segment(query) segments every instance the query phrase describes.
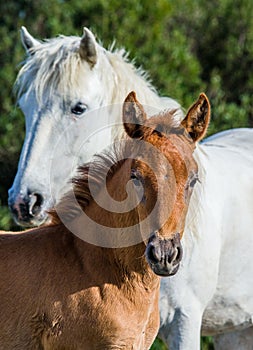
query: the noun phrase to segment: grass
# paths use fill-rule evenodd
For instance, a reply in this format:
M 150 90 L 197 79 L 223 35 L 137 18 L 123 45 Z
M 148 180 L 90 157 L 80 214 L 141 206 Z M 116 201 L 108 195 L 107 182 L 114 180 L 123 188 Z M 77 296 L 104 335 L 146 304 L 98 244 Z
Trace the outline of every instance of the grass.
M 214 350 L 213 342 L 212 337 L 202 337 L 201 340 L 201 350 Z M 167 346 L 159 339 L 157 337 L 151 348 L 151 350 L 168 350 Z

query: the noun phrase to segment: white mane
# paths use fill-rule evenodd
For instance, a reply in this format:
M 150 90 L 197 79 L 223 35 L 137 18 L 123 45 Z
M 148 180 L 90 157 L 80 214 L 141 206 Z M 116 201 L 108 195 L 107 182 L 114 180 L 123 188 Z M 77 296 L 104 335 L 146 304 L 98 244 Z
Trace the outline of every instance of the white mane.
M 105 50 L 102 46 L 97 44 L 98 63 L 94 68 L 90 68 L 87 62 L 82 59 L 79 54 L 80 37 L 62 35 L 56 38 L 49 39 L 31 49 L 30 54 L 26 60 L 18 75 L 15 86 L 18 99 L 26 92 L 34 91 L 37 102 L 41 104 L 43 99 L 46 99 L 58 90 L 64 99 L 68 96 L 68 92 L 81 88 L 80 81 L 80 76 L 84 77 L 88 70 L 96 70 L 102 83 L 107 91 L 107 104 L 122 103 L 127 95 L 132 90 L 137 91 L 138 98 L 143 104 L 161 109 L 169 107 L 177 110 L 180 106 L 172 99 L 159 97 L 155 89 L 152 85 L 146 73 L 142 69 L 134 67 L 134 63 L 129 61 L 128 55 L 124 49 L 114 49 L 112 45 L 109 50 Z
M 78 50 L 80 38 L 76 37 L 71 37 L 59 36 L 59 37 L 47 40 L 41 45 L 36 46 L 32 48 L 29 55 L 19 73 L 16 81 L 15 88 L 19 99 L 23 93 L 33 91 L 35 91 L 37 101 L 40 103 L 42 101 L 42 97 L 46 95 L 50 96 L 51 92 L 58 88 L 60 81 L 63 86 L 66 86 L 66 91 L 69 86 L 74 84 L 76 73 L 81 61 L 80 57 L 78 54 Z

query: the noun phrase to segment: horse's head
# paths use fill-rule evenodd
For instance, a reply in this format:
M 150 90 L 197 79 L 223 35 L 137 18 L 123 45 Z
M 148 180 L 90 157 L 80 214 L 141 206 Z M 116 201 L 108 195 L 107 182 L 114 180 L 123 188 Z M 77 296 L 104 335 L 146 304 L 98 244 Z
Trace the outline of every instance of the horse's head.
M 141 231 L 145 230 L 145 237 L 149 236 L 146 248 L 146 258 L 150 266 L 155 273 L 162 276 L 174 275 L 177 271 L 182 257 L 182 247 L 180 241 L 183 234 L 189 201 L 194 187 L 198 179 L 198 168 L 193 156 L 195 145 L 205 134 L 210 119 L 210 105 L 206 96 L 201 94 L 198 100 L 189 110 L 184 120 L 180 123 L 173 121 L 173 115 L 169 112 L 164 112 L 147 120 L 142 104 L 137 101 L 134 93 L 130 93 L 125 101 L 123 109 L 123 119 L 126 132 L 136 143 L 131 169 L 131 177 L 136 189 L 137 193 L 141 191 L 141 199 L 138 207 L 141 227 Z
M 109 73 L 111 68 L 110 63 L 105 54 L 105 50 L 97 43 L 92 33 L 86 27 L 82 37 L 66 37 L 62 36 L 43 42 L 34 39 L 23 26 L 21 33 L 22 41 L 28 55 L 27 59 L 17 78 L 18 102 L 26 118 L 26 135 L 19 163 L 18 171 L 12 187 L 9 191 L 9 205 L 16 221 L 24 226 L 39 225 L 47 218 L 46 210 L 50 208 L 65 191 L 65 187 L 77 162 L 82 163 L 90 159 L 92 155 L 105 147 L 111 140 L 111 127 L 105 128 L 111 120 L 100 113 L 90 113 L 103 105 L 107 105 L 111 103 L 114 86 L 114 82 Z M 110 84 L 104 84 L 107 72 L 110 79 Z

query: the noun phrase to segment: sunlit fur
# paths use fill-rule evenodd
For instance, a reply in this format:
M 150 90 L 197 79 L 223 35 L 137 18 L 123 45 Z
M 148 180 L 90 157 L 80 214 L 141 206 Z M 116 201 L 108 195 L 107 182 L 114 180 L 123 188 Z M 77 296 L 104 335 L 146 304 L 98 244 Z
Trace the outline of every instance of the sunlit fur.
M 150 348 L 156 336 L 159 325 L 159 315 L 158 304 L 160 279 L 154 273 L 145 250 L 149 244 L 147 240 L 153 233 L 149 226 L 145 226 L 146 232 L 142 232 L 141 225 L 135 225 L 145 209 L 153 208 L 156 201 L 161 201 L 155 220 L 161 249 L 177 228 L 183 228 L 188 202 L 185 197 L 191 197 L 186 191 L 188 175 L 192 170 L 196 171 L 196 164 L 192 156 L 195 146 L 194 142 L 189 138 L 183 127 L 171 128 L 173 115 L 168 112 L 145 121 L 143 126 L 144 130 L 140 140 L 146 142 L 147 146 L 140 144 L 140 149 L 133 138 L 123 143 L 122 149 L 111 154 L 103 154 L 97 157 L 97 161 L 81 167 L 79 176 L 73 180 L 75 195 L 81 210 L 73 209 L 72 203 L 67 194 L 51 213 L 53 219 L 50 225 L 17 234 L 0 234 L 0 252 L 2 264 L 0 264 L 1 283 L 0 294 L 0 347 L 6 350 L 19 349 L 33 350 L 48 349 L 80 349 L 84 350 L 99 349 L 109 350 L 116 349 L 131 349 L 146 350 Z M 88 243 L 78 238 L 65 227 L 60 218 L 74 221 L 83 215 L 82 210 L 89 217 L 110 228 L 112 223 L 122 232 L 124 227 L 130 227 L 130 235 L 145 235 L 146 239 L 140 240 L 137 244 L 116 248 L 106 248 Z M 111 196 L 119 201 L 124 200 L 126 184 L 131 180 L 132 171 L 136 170 L 137 166 L 142 173 L 145 199 L 125 215 L 112 213 L 100 207 L 92 197 L 88 187 L 89 169 L 92 184 L 98 189 L 94 196 L 100 196 L 101 188 L 101 178 L 107 176 L 106 185 Z M 160 217 L 163 211 L 173 213 L 166 218 L 169 223 L 177 221 L 176 226 L 167 225 L 160 227 Z M 176 182 L 173 177 L 166 177 L 165 167 L 172 169 L 175 174 Z M 89 230 L 89 221 L 83 216 L 82 231 Z M 132 156 L 117 162 L 118 155 L 129 154 L 129 146 Z M 160 156 L 153 152 L 149 145 L 165 156 L 165 165 Z M 160 186 L 165 196 L 159 197 L 155 194 Z M 156 172 L 151 173 L 146 167 L 151 162 Z M 92 237 L 98 234 L 95 230 L 88 233 Z M 106 175 L 104 169 L 109 166 L 111 170 Z M 173 211 L 178 202 L 181 209 Z M 142 154 L 142 161 L 134 161 Z M 125 124 L 127 116 L 123 111 Z M 137 195 L 133 190 L 132 197 Z M 187 164 L 187 172 L 183 164 Z

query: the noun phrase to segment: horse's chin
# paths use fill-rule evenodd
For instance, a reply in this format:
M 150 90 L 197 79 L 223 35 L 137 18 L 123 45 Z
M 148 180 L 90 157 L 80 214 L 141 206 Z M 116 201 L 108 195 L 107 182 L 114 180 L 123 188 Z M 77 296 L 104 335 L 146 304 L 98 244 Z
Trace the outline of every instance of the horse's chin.
M 31 228 L 40 226 L 50 221 L 48 215 L 45 213 L 42 217 L 42 215 L 38 217 L 34 217 L 26 219 L 16 218 L 15 216 L 13 217 L 15 222 L 18 226 L 20 226 L 24 228 Z

